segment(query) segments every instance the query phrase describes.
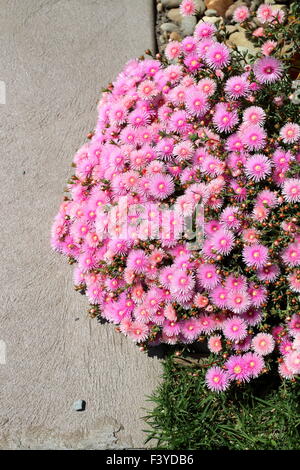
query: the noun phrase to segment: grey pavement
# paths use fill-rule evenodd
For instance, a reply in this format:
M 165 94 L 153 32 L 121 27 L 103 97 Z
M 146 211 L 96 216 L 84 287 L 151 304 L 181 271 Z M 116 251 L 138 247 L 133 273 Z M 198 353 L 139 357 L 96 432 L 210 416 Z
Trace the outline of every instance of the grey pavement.
M 0 80 L 6 84 L 6 104 L 0 104 L 1 179 L 0 326 L 0 345 L 6 344 L 6 364 L 0 364 L 0 448 L 107 448 L 142 447 L 145 436 L 142 431 L 145 427 L 142 417 L 148 404 L 146 398 L 158 384 L 161 367 L 159 360 L 140 352 L 130 340 L 115 332 L 112 325 L 101 325 L 87 317 L 88 300 L 73 290 L 72 269 L 63 257 L 51 251 L 49 243 L 50 228 L 61 201 L 66 180 L 71 173 L 70 166 L 74 152 L 86 141 L 86 134 L 92 130 L 96 121 L 96 107 L 101 88 L 114 78 L 128 59 L 140 56 L 146 48 L 154 48 L 152 0 L 0 0 Z M 77 400 L 86 400 L 86 411 L 75 411 L 72 404 Z

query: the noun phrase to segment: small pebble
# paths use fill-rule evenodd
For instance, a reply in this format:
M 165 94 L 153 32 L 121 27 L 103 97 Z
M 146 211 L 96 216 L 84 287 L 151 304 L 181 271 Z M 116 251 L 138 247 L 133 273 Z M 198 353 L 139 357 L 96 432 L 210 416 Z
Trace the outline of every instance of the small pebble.
M 178 32 L 174 31 L 176 32 L 172 32 L 170 35 L 170 39 L 173 41 L 181 41 L 182 37 L 181 36 Z
M 73 405 L 73 409 L 76 411 L 84 411 L 86 406 L 86 402 L 83 400 L 76 400 Z
M 177 30 L 177 26 L 175 24 L 168 22 L 169 23 L 165 23 L 161 24 L 160 29 L 164 32 L 173 32 Z
M 216 10 L 212 9 L 207 9 L 205 12 L 205 16 L 218 16 L 218 12 Z

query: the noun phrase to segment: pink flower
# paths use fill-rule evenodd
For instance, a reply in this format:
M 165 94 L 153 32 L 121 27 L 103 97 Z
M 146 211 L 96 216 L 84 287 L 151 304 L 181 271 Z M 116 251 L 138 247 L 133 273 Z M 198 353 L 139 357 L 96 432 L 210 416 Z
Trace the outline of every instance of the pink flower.
M 267 263 L 268 259 L 268 249 L 264 246 L 259 244 L 255 244 L 250 246 L 245 246 L 243 250 L 243 258 L 247 266 L 258 268 L 262 267 Z
M 199 268 L 197 274 L 197 276 L 202 286 L 207 289 L 212 289 L 217 286 L 220 280 L 220 276 L 217 272 L 217 268 L 214 265 L 210 264 L 202 264 Z
M 228 96 L 233 100 L 237 99 L 241 97 L 246 97 L 249 92 L 249 83 L 245 76 L 233 76 L 226 81 L 225 87 L 225 91 Z
M 191 318 L 187 320 L 183 320 L 181 323 L 181 332 L 185 339 L 189 342 L 191 342 L 195 340 L 199 335 L 201 330 L 200 325 L 198 320 L 194 318 Z
M 262 84 L 267 84 L 272 83 L 278 80 L 282 75 L 283 68 L 281 62 L 273 57 L 263 57 L 265 58 L 258 59 L 255 63 L 253 67 L 253 71 L 257 81 Z
M 209 350 L 213 353 L 219 353 L 222 349 L 221 336 L 219 335 L 213 335 L 215 336 L 210 336 L 208 340 L 208 346 Z
M 268 281 L 272 282 L 277 278 L 280 273 L 280 270 L 278 266 L 274 264 L 272 265 L 268 265 L 263 267 L 258 270 L 257 275 L 258 279 L 259 279 L 262 281 Z
M 295 336 L 300 333 L 300 315 L 298 314 L 293 314 L 290 321 L 288 324 L 288 329 L 291 335 L 294 336 Z
M 294 374 L 299 374 L 300 372 L 300 352 L 298 351 L 293 351 L 285 356 L 285 358 L 284 362 L 289 371 L 290 371 Z
M 300 138 L 300 127 L 298 124 L 294 123 L 287 123 L 281 128 L 279 133 L 281 138 L 282 138 L 283 142 L 289 144 L 289 143 L 293 143 L 299 140 Z
M 300 243 L 295 242 L 289 245 L 283 250 L 282 254 L 282 258 L 285 264 L 292 267 L 300 265 Z
M 205 379 L 207 386 L 210 390 L 218 392 L 225 391 L 229 386 L 229 380 L 227 372 L 216 366 L 217 367 L 213 367 L 209 368 L 206 374 Z
M 227 304 L 227 301 L 228 291 L 225 287 L 219 286 L 215 288 L 210 292 L 210 297 L 213 304 L 220 308 L 225 308 Z
M 300 179 L 298 178 L 289 178 L 284 181 L 282 190 L 285 200 L 291 203 L 300 202 Z
M 175 58 L 179 57 L 182 52 L 182 47 L 180 42 L 176 41 L 170 41 L 172 42 L 168 43 L 165 49 L 165 54 L 167 58 L 167 59 L 172 60 L 177 59 Z
M 265 365 L 263 358 L 258 354 L 249 352 L 243 356 L 243 358 L 246 363 L 247 364 L 249 373 L 250 373 L 251 377 L 255 378 L 259 376 L 263 369 Z
M 246 109 L 243 114 L 243 121 L 249 124 L 256 124 L 261 125 L 264 123 L 266 116 L 265 112 L 261 107 L 255 106 L 251 106 L 247 108 Z
M 221 229 L 214 234 L 211 240 L 214 249 L 219 253 L 224 255 L 228 255 L 233 248 L 234 244 L 234 236 L 231 232 L 227 230 Z
M 233 15 L 233 20 L 236 22 L 240 23 L 244 21 L 249 18 L 250 14 L 250 13 L 249 9 L 245 6 L 240 6 L 235 9 Z
M 169 124 L 170 128 L 170 130 L 172 130 L 175 132 L 181 132 L 186 130 L 188 117 L 185 111 L 176 111 L 171 115 Z
M 200 91 L 195 87 L 189 87 L 189 92 L 186 98 L 186 103 L 187 109 L 189 113 L 198 117 L 202 116 L 207 112 L 208 108 L 208 104 L 206 95 Z
M 148 259 L 144 251 L 140 249 L 138 250 L 132 250 L 129 254 L 127 260 L 127 267 L 132 270 L 136 273 L 144 273 L 146 270 L 148 263 Z
M 133 321 L 130 326 L 127 332 L 127 335 L 134 341 L 138 343 L 146 340 L 149 334 L 149 327 L 144 323 L 137 321 Z
M 259 6 L 256 13 L 257 17 L 262 24 L 272 21 L 273 17 L 273 9 L 271 5 L 265 4 L 263 4 Z
M 232 356 L 226 361 L 225 365 L 228 371 L 229 378 L 232 380 L 237 380 L 242 382 L 249 381 L 250 379 L 251 373 L 249 370 L 248 365 L 243 356 L 237 355 L 236 356 Z
M 271 173 L 271 163 L 270 161 L 265 155 L 261 154 L 254 154 L 254 155 L 247 159 L 247 161 L 245 167 L 246 173 L 249 178 L 255 180 L 253 181 L 257 182 L 263 179 Z
M 191 16 L 195 14 L 196 10 L 196 6 L 194 2 L 194 0 L 183 0 L 180 5 L 180 12 L 182 16 Z
M 265 333 L 258 333 L 252 340 L 252 348 L 254 352 L 262 356 L 270 354 L 274 349 L 275 343 L 273 338 L 272 335 Z
M 285 379 L 293 379 L 294 377 L 294 375 L 292 371 L 288 368 L 284 362 L 283 362 L 278 365 L 279 374 Z
M 300 293 L 300 270 L 299 270 L 292 272 L 288 277 L 288 279 L 291 290 L 297 293 Z
M 226 338 L 233 341 L 240 341 L 244 339 L 247 335 L 247 329 L 246 324 L 243 319 L 236 316 L 235 316 L 224 321 L 222 326 L 223 332 Z
M 265 145 L 266 134 L 264 130 L 258 125 L 247 125 L 242 129 L 241 134 L 241 138 L 244 145 L 250 150 L 257 150 L 262 149 Z
M 253 326 L 257 325 L 261 321 L 262 317 L 261 312 L 259 309 L 254 309 L 252 306 L 250 309 L 245 312 L 241 315 L 241 319 L 242 317 L 248 325 Z
M 218 103 L 216 106 L 214 115 L 213 116 L 213 122 L 215 126 L 219 132 L 228 132 L 232 130 L 232 128 L 236 126 L 239 120 L 238 115 L 236 111 L 228 111 L 228 107 L 226 104 L 222 103 Z
M 240 314 L 244 312 L 249 308 L 250 304 L 250 299 L 248 294 L 244 291 L 240 290 L 240 291 L 235 290 L 228 292 L 227 303 L 227 308 L 228 308 L 232 311 L 237 314 Z
M 225 45 L 221 43 L 215 42 L 209 48 L 206 54 L 205 59 L 205 60 L 209 66 L 213 69 L 223 68 L 225 66 L 229 64 L 230 60 L 230 54 L 229 50 Z
M 261 48 L 262 53 L 266 56 L 269 56 L 273 51 L 277 45 L 277 42 L 275 41 L 269 40 L 264 43 Z
M 160 173 L 158 173 L 149 178 L 149 191 L 152 196 L 157 199 L 161 200 L 166 198 L 171 195 L 174 191 L 175 187 L 174 185 L 173 178 L 169 175 L 164 174 Z
M 203 39 L 210 38 L 215 34 L 216 30 L 216 29 L 215 25 L 207 22 L 201 21 L 200 21 L 197 25 L 195 29 L 194 34 L 195 37 L 200 40 Z

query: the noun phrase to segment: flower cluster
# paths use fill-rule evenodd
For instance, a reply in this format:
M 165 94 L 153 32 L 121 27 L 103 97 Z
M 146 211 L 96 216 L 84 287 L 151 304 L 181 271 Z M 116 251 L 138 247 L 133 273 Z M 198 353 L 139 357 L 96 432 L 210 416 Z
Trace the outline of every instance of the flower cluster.
M 180 42 L 170 41 L 165 52 L 166 58 L 159 56 L 129 61 L 113 83 L 104 91 L 98 107 L 98 122 L 89 142 L 76 153 L 74 160 L 75 174 L 68 183 L 68 194 L 61 205 L 52 228 L 52 247 L 76 262 L 74 282 L 77 289 L 85 292 L 92 306 L 91 312 L 117 325 L 117 329 L 144 347 L 161 343 L 186 344 L 205 339 L 216 363 L 207 371 L 206 380 L 209 389 L 224 391 L 232 381 L 245 382 L 268 370 L 272 358 L 278 357 L 280 376 L 293 379 L 300 371 L 300 319 L 299 304 L 300 282 L 300 248 L 299 203 L 300 199 L 299 154 L 300 126 L 296 123 L 297 109 L 289 100 L 279 108 L 275 100 L 278 86 L 290 87 L 288 74 L 282 61 L 273 55 L 271 45 L 265 46 L 268 54 L 263 53 L 249 64 L 221 40 L 214 25 L 200 21 L 193 35 Z M 268 5 L 259 7 L 257 15 L 263 26 L 267 22 L 284 22 L 283 14 L 266 13 L 272 8 Z M 244 6 L 235 11 L 236 20 L 246 20 L 250 14 Z M 182 8 L 193 15 L 192 1 L 185 1 Z

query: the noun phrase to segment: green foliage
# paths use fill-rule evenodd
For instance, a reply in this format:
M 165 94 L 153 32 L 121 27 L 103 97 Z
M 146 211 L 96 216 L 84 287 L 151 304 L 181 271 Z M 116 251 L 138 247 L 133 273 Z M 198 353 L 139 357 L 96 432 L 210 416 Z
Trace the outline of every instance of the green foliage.
M 146 442 L 150 442 L 160 449 L 181 450 L 227 450 L 285 450 L 300 449 L 300 394 L 299 383 L 282 383 L 277 379 L 270 378 L 270 374 L 264 375 L 250 384 L 238 386 L 225 393 L 218 394 L 210 392 L 204 385 L 204 377 L 206 370 L 195 368 L 183 367 L 175 363 L 170 356 L 164 363 L 163 381 L 155 393 L 149 400 L 154 405 L 154 409 L 148 413 L 145 419 L 152 429 L 144 431 L 148 434 Z

